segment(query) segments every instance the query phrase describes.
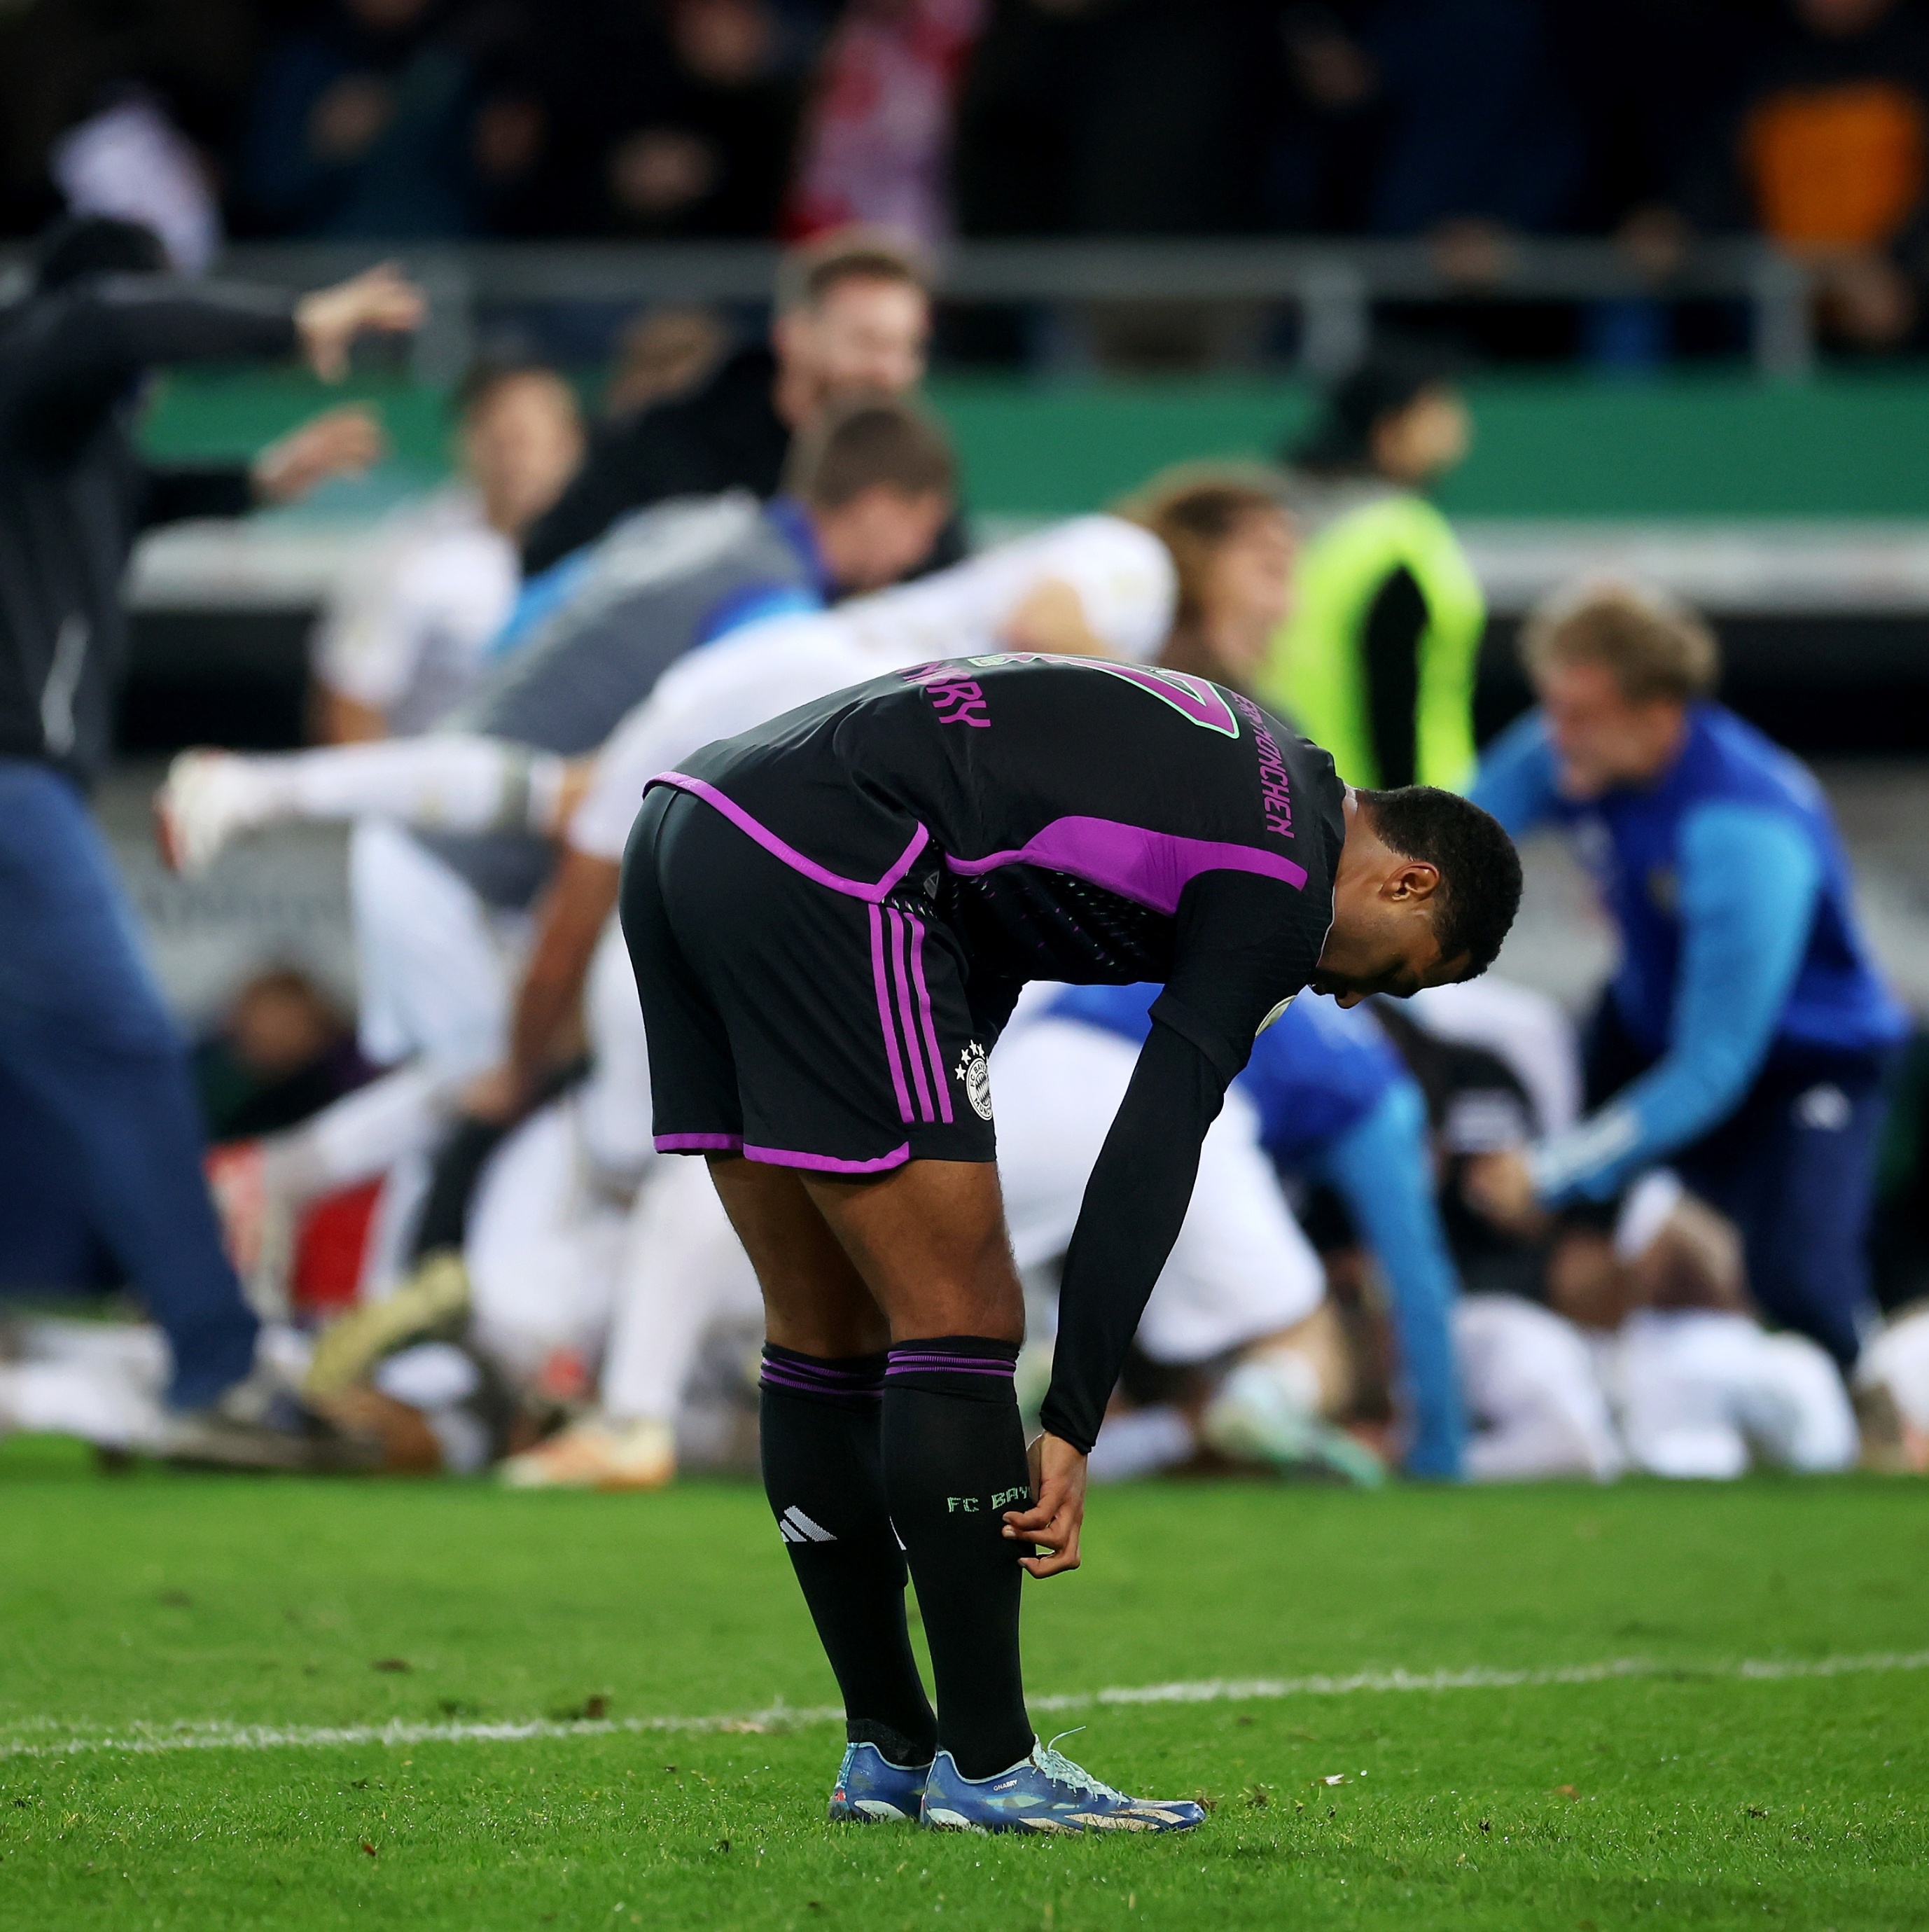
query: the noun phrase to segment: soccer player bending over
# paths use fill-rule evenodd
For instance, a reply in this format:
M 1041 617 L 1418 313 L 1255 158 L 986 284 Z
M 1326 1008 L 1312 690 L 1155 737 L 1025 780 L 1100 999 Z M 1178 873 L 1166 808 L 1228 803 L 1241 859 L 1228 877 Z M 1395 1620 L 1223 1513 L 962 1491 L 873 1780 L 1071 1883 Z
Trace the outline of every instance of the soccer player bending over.
M 1475 975 L 1493 958 L 1516 908 L 1520 869 L 1507 836 L 1485 812 L 1441 791 L 1348 792 L 1326 756 L 1234 692 L 1180 672 L 1018 653 L 916 667 L 835 694 L 697 754 L 652 784 L 626 856 L 622 912 L 649 1034 L 657 1148 L 703 1155 L 760 1280 L 767 1312 L 761 1431 L 766 1490 L 846 1705 L 849 1742 L 831 1814 L 980 1829 L 1183 1828 L 1201 1821 L 1199 1807 L 1132 1801 L 1036 1742 L 1021 1688 L 1019 1573 L 1046 1576 L 1077 1566 L 1087 1456 L 1139 1316 L 1184 1215 L 1202 1137 L 1260 1028 L 1306 985 L 1348 1002 Z M 1028 1462 L 1012 1384 L 1024 1308 L 1001 1219 L 986 1057 L 1024 980 L 1162 982 L 1150 1035 L 1089 1186 L 1064 1270 L 1055 1376 Z M 925 1696 L 906 1630 L 907 1558 L 932 1654 L 938 1714 Z

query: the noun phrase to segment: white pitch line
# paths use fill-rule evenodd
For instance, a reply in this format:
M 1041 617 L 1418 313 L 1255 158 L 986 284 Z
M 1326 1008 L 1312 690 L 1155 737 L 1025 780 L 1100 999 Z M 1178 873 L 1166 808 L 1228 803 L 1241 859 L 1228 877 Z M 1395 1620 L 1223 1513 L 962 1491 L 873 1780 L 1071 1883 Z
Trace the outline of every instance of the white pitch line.
M 791 1707 L 779 1703 L 763 1711 L 730 1715 L 645 1717 L 620 1720 L 418 1723 L 331 1726 L 250 1726 L 215 1721 L 134 1726 L 122 1732 L 58 1735 L 68 1728 L 57 1719 L 34 1720 L 0 1730 L 0 1757 L 56 1758 L 87 1753 L 146 1754 L 206 1750 L 254 1750 L 478 1742 L 503 1742 L 650 1734 L 757 1733 L 842 1721 L 838 1707 Z M 1698 1663 L 1636 1658 L 1535 1669 L 1472 1668 L 1422 1672 L 1399 1670 L 1284 1678 L 1210 1679 L 1035 1696 L 1028 1699 L 1032 1711 L 1059 1712 L 1100 1706 L 1264 1701 L 1372 1693 L 1412 1693 L 1580 1685 L 1635 1678 L 1766 1682 L 1929 1670 L 1929 1651 L 1797 1659 L 1750 1659 Z

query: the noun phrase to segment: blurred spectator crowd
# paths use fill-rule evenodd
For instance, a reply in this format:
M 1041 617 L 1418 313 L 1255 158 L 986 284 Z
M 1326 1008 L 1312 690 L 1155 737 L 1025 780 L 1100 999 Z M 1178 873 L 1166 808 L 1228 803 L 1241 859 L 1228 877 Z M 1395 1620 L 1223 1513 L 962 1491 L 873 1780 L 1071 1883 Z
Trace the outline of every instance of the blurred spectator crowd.
M 227 232 L 249 237 L 796 236 L 861 218 L 939 239 L 946 235 L 1445 234 L 1466 229 L 1616 234 L 1662 264 L 1691 232 L 1757 230 L 1840 265 L 1833 299 L 1869 337 L 1892 333 L 1922 235 L 1929 169 L 1929 23 L 1919 0 L 0 0 L 0 231 L 31 232 L 85 174 L 132 166 L 204 176 Z M 186 216 L 176 254 L 196 252 Z

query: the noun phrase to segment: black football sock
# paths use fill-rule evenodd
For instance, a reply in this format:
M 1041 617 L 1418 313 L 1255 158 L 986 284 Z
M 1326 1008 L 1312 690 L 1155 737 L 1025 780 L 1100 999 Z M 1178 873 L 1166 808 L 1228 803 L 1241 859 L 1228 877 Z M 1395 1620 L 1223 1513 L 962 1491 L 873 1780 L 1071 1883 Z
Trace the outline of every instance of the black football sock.
M 761 1374 L 761 1457 L 765 1486 L 808 1606 L 844 1700 L 848 1741 L 874 1744 L 891 1762 L 910 1767 L 928 1762 L 934 1750 L 935 1724 L 909 1639 L 904 1595 L 908 1572 L 885 1504 L 880 1458 L 880 1398 L 886 1360 L 883 1354 L 826 1360 L 767 1344 Z
M 1017 1559 L 1030 1549 L 1003 1537 L 1003 1512 L 1024 1506 L 1030 1494 L 1024 1442 L 1012 1381 L 1017 1345 L 962 1336 L 904 1343 L 891 1348 L 884 1402 L 884 1482 L 892 1521 L 908 1556 L 931 1652 L 936 1684 L 939 1741 L 968 1778 L 990 1778 L 1027 1756 L 1034 1743 L 1021 1682 L 1018 1627 L 1022 1572 Z

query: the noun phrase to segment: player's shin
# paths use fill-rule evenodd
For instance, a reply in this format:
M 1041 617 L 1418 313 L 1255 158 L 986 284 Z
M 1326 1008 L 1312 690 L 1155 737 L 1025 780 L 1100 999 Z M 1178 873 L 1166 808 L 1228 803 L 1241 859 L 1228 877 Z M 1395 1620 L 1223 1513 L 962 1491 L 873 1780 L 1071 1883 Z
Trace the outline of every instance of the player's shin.
M 849 1742 L 874 1744 L 891 1764 L 920 1767 L 932 1760 L 936 1726 L 910 1644 L 904 1597 L 906 1568 L 887 1510 L 880 1468 L 879 1410 L 885 1358 L 880 1355 L 826 1360 L 766 1345 L 761 1378 L 761 1455 L 766 1490 L 820 1638 L 844 1696 Z
M 962 1336 L 899 1344 L 891 1350 L 883 1406 L 885 1485 L 892 1520 L 908 1556 L 932 1658 L 938 1702 L 938 1740 L 967 1778 L 989 1778 L 1024 1759 L 1034 1744 L 1022 1688 L 1018 1636 L 1021 1546 L 1002 1536 L 1004 1510 L 1023 1504 L 1030 1492 L 1024 1438 L 1012 1381 L 1016 1344 Z

